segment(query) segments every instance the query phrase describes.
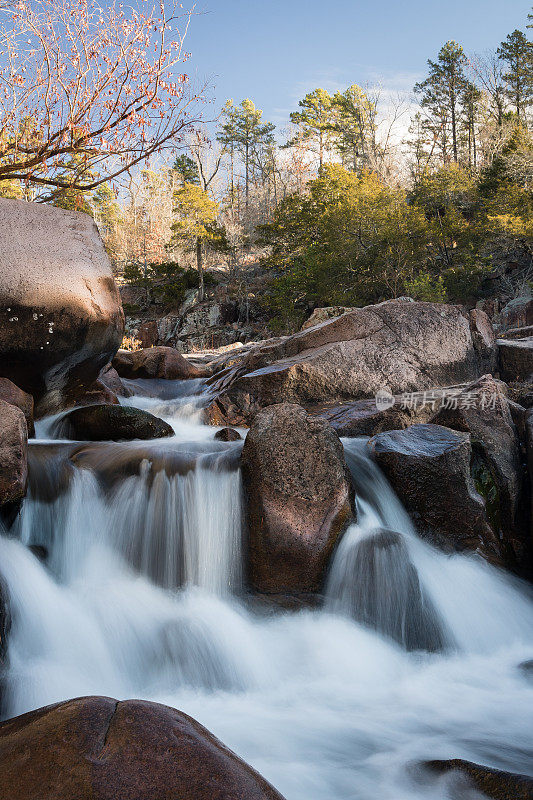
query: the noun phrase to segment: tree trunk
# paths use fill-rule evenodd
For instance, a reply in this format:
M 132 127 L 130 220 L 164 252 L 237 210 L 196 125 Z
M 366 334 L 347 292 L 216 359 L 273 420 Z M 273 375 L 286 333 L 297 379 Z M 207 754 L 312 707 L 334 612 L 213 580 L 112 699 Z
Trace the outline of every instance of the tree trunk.
M 245 205 L 246 211 L 248 211 L 249 203 L 249 144 L 247 140 L 245 148 Z
M 202 240 L 198 237 L 196 245 L 197 268 L 199 279 L 199 292 L 198 297 L 200 303 L 204 300 L 204 280 L 203 265 Z

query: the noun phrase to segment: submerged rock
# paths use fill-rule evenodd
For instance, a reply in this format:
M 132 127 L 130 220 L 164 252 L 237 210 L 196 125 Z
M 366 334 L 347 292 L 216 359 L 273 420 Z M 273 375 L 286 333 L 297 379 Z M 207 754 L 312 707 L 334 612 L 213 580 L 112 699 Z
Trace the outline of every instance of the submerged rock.
M 431 771 L 439 774 L 456 771 L 468 777 L 475 788 L 485 796 L 497 800 L 533 800 L 533 777 L 511 773 L 491 768 L 461 759 L 450 759 L 446 760 L 436 760 L 424 762 L 424 767 Z
M 144 410 L 126 406 L 116 405 L 92 405 L 72 410 L 56 422 L 55 435 L 76 440 L 99 441 L 117 441 L 141 439 L 145 440 L 174 436 L 174 431 L 168 423 Z
M 117 701 L 107 697 L 84 697 L 38 709 L 0 724 L 0 783 L 4 800 L 119 800 L 283 800 L 282 796 L 262 777 L 192 718 L 170 707 L 138 700 Z
M 230 427 L 226 427 L 221 429 L 216 432 L 214 438 L 220 441 L 228 442 L 241 440 L 242 438 L 239 432 Z
M 368 445 L 377 462 L 408 512 L 421 535 L 446 550 L 477 551 L 494 563 L 505 563 L 500 541 L 490 526 L 483 497 L 477 492 L 470 473 L 471 447 L 469 434 L 432 424 L 416 424 L 404 430 L 384 432 L 370 439 Z
M 327 422 L 308 415 L 299 405 L 281 404 L 266 408 L 257 415 L 245 441 L 242 456 L 242 468 L 247 501 L 247 513 L 249 533 L 249 581 L 257 592 L 281 593 L 315 592 L 321 588 L 325 571 L 336 541 L 352 517 L 352 489 L 341 442 Z
M 409 392 L 471 381 L 482 373 L 493 356 L 494 344 L 487 326 L 483 326 L 483 312 L 478 312 L 474 325 L 456 306 L 432 303 L 390 301 L 354 310 L 285 338 L 268 341 L 253 348 L 234 367 L 223 370 L 209 381 L 216 396 L 206 415 L 213 424 L 249 424 L 260 408 L 282 402 L 294 402 L 307 405 L 328 401 L 354 400 L 372 397 L 384 389 L 393 393 Z
M 101 369 L 114 356 L 123 335 L 124 318 L 118 292 L 113 279 L 109 260 L 93 219 L 87 214 L 63 210 L 53 206 L 16 200 L 0 199 L 0 374 L 34 396 L 39 414 L 61 409 L 65 392 L 92 385 Z
M 173 348 L 160 346 L 134 351 L 119 350 L 112 362 L 113 367 L 121 378 L 158 378 L 170 380 L 198 378 L 203 374 L 200 370 L 189 363 L 178 351 Z
M 410 559 L 407 548 L 400 534 L 394 531 L 381 528 L 371 532 L 355 543 L 346 554 L 341 585 L 330 586 L 329 591 L 334 592 L 335 600 L 332 605 L 367 626 L 397 641 L 408 650 L 441 651 L 447 643 L 443 624 L 436 609 L 425 591 L 421 587 L 417 571 Z

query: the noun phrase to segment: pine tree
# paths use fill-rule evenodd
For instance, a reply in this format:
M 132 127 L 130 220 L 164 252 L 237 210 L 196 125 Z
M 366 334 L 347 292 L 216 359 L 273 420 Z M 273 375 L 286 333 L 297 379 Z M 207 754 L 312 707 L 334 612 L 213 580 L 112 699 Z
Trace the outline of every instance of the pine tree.
M 416 84 L 414 90 L 422 96 L 422 106 L 428 109 L 439 125 L 443 136 L 446 137 L 446 127 L 450 127 L 451 132 L 453 161 L 457 162 L 459 158 L 458 140 L 459 128 L 460 102 L 467 85 L 467 81 L 464 70 L 466 59 L 462 46 L 453 41 L 449 41 L 441 48 L 436 62 L 428 60 L 429 70 L 429 75 L 424 81 Z
M 334 115 L 331 127 L 336 133 L 336 147 L 343 161 L 354 172 L 360 174 L 364 168 L 371 168 L 376 150 L 376 104 L 370 100 L 362 88 L 355 84 L 342 93 L 338 92 L 333 96 L 332 107 Z
M 290 116 L 291 122 L 300 128 L 300 139 L 293 139 L 286 144 L 290 146 L 296 142 L 301 140 L 316 143 L 318 147 L 319 167 L 323 167 L 325 151 L 328 143 L 328 134 L 331 130 L 333 98 L 326 90 L 319 88 L 306 95 L 299 103 L 300 111 L 292 112 Z
M 245 169 L 245 204 L 247 210 L 249 205 L 249 190 L 251 179 L 252 157 L 261 149 L 266 147 L 273 142 L 273 133 L 275 126 L 271 123 L 262 121 L 262 111 L 256 107 L 252 100 L 244 99 L 239 106 L 235 106 L 229 100 L 224 109 L 226 120 L 221 126 L 217 138 L 231 153 L 239 152 L 243 160 Z
M 503 76 L 507 84 L 505 94 L 516 109 L 517 123 L 526 122 L 526 110 L 533 100 L 533 45 L 521 30 L 514 30 L 501 44 L 497 51 L 499 58 L 505 62 L 508 70 Z
M 194 160 L 185 154 L 181 154 L 176 159 L 172 167 L 172 170 L 176 175 L 179 181 L 183 184 L 187 183 L 197 185 L 200 183 L 198 168 Z

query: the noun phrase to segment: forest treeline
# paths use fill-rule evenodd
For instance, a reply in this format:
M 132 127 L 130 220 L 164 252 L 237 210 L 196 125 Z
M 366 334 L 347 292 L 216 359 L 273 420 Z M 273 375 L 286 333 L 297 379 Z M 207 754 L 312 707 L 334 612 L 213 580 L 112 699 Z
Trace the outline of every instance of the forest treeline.
M 157 288 L 165 303 L 178 303 L 188 286 L 199 285 L 201 297 L 212 265 L 224 266 L 239 292 L 251 290 L 249 280 L 242 280 L 251 262 L 271 277 L 262 301 L 279 330 L 291 330 L 317 305 L 361 305 L 400 295 L 423 299 L 474 302 L 486 292 L 487 280 L 502 254 L 513 254 L 525 266 L 514 292 L 522 291 L 533 277 L 531 262 L 533 227 L 533 144 L 532 140 L 533 48 L 528 33 L 533 26 L 531 14 L 522 29 L 511 32 L 492 53 L 466 54 L 460 44 L 449 40 L 427 64 L 427 76 L 413 87 L 413 98 L 395 98 L 377 88 L 354 85 L 333 94 L 319 87 L 301 99 L 286 130 L 277 130 L 250 99 L 226 101 L 216 121 L 207 126 L 193 110 L 202 97 L 187 95 L 185 74 L 173 82 L 161 78 L 170 63 L 181 65 L 181 55 L 142 64 L 120 60 L 131 52 L 124 45 L 108 57 L 106 69 L 113 77 L 116 97 L 111 104 L 107 82 L 89 87 L 77 115 L 63 121 L 54 111 L 49 75 L 31 108 L 13 109 L 0 97 L 6 125 L 0 138 L 0 193 L 85 211 L 94 215 L 117 271 L 133 284 Z M 45 17 L 29 20 L 33 28 L 62 23 L 50 0 L 38 0 Z M 163 42 L 169 21 L 147 17 L 151 26 L 140 19 L 145 42 L 156 32 Z M 124 20 L 108 17 L 94 29 L 99 43 L 104 30 L 125 30 Z M 64 54 L 64 73 L 80 71 L 75 56 Z M 86 35 L 96 18 L 79 18 L 79 35 Z M 4 44 L 21 42 L 4 24 Z M 169 120 L 162 111 L 161 90 L 167 92 Z M 155 108 L 165 123 L 150 130 Z M 12 84 L 26 80 L 10 71 Z M 131 87 L 124 93 L 122 75 L 126 75 Z M 64 45 L 63 38 L 55 36 L 58 53 Z M 57 88 L 56 102 L 62 110 L 61 88 Z M 132 113 L 131 94 L 141 111 Z

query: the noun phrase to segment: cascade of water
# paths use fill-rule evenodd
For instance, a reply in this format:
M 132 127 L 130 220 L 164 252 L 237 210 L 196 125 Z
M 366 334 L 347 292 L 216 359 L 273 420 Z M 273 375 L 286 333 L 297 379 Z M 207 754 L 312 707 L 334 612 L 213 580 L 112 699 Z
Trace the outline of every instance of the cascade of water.
M 175 423 L 176 438 L 154 442 L 96 444 L 38 441 L 31 445 L 30 491 L 17 527 L 0 537 L 0 574 L 6 586 L 12 619 L 5 686 L 7 713 L 13 715 L 66 698 L 89 694 L 146 698 L 170 704 L 194 716 L 272 782 L 288 800 L 449 800 L 453 796 L 445 778 L 428 783 L 412 780 L 409 765 L 422 759 L 460 757 L 517 772 L 531 772 L 533 745 L 528 709 L 533 702 L 533 685 L 516 665 L 533 657 L 533 612 L 523 586 L 472 556 L 446 556 L 418 539 L 404 510 L 359 441 L 344 442 L 358 493 L 359 518 L 340 541 L 330 573 L 325 610 L 270 614 L 252 611 L 238 595 L 241 569 L 241 489 L 238 465 L 239 445 L 213 442 L 213 430 L 195 423 L 191 411 L 202 402 L 153 398 L 147 404 Z M 146 396 L 127 401 L 146 405 Z M 406 652 L 420 647 L 434 652 Z
M 240 472 L 234 458 L 238 445 L 210 453 L 192 451 L 178 455 L 170 444 L 148 446 L 104 443 L 82 447 L 52 446 L 52 471 L 45 456 L 46 446 L 30 445 L 30 480 L 29 495 L 13 532 L 27 545 L 46 554 L 49 569 L 64 582 L 70 580 L 82 570 L 87 553 L 94 546 L 105 546 L 122 555 L 131 566 L 161 586 L 172 589 L 185 585 L 198 586 L 219 595 L 229 591 L 238 592 L 241 583 L 242 495 Z M 64 478 L 54 486 L 49 475 L 53 471 Z
M 356 487 L 358 522 L 349 528 L 339 544 L 329 573 L 326 594 L 326 607 L 333 612 L 346 614 L 395 639 L 409 649 L 437 650 L 446 647 L 458 647 L 465 650 L 488 647 L 519 639 L 526 640 L 533 635 L 529 592 L 524 585 L 507 574 L 490 567 L 475 555 L 446 555 L 421 540 L 416 534 L 410 519 L 379 469 L 369 456 L 364 439 L 346 439 L 344 443 L 347 462 Z

